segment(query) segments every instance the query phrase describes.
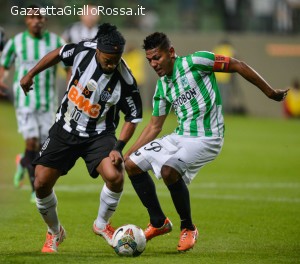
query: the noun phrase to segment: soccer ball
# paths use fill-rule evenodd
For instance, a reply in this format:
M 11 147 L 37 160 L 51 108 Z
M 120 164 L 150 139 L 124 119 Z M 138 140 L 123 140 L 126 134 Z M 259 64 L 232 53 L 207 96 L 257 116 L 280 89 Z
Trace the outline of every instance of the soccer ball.
M 146 238 L 142 229 L 139 227 L 135 225 L 131 224 L 127 224 L 120 227 L 114 232 L 112 240 L 113 244 L 114 251 L 120 256 L 135 257 L 141 255 L 144 250 L 145 250 L 146 246 Z

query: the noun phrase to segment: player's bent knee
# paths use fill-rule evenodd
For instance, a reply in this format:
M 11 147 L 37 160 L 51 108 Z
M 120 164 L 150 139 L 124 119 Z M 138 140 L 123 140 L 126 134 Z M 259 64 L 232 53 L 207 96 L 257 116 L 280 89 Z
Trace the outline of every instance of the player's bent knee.
M 59 177 L 60 176 L 60 172 L 58 170 L 45 167 L 41 165 L 37 165 L 35 171 L 35 173 L 34 188 L 36 192 L 38 197 L 42 198 L 45 197 L 50 194 L 55 183 Z
M 128 175 L 130 176 L 139 174 L 143 172 L 129 157 L 127 160 L 126 158 L 125 165 L 125 169 Z
M 99 172 L 104 181 L 108 184 L 117 188 L 119 188 L 123 187 L 124 181 L 124 170 L 122 169 L 118 169 L 113 166 L 107 166 L 106 169 L 101 169 Z
M 117 192 L 121 192 L 123 190 L 124 180 L 124 175 L 122 172 L 121 174 L 107 175 L 102 175 L 102 177 L 106 184 L 108 188 L 112 191 Z

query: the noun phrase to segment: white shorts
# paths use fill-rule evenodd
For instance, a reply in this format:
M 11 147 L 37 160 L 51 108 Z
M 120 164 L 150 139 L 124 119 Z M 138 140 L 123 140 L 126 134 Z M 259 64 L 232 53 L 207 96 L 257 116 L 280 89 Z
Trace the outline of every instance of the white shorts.
M 33 137 L 39 138 L 41 143 L 45 141 L 48 135 L 48 132 L 51 126 L 53 125 L 54 121 L 54 113 L 50 112 L 38 111 L 38 110 L 30 112 L 26 109 L 17 109 L 16 112 L 17 121 L 18 125 L 18 132 L 22 134 L 24 139 L 35 138 Z
M 134 153 L 130 154 L 130 158 L 141 170 L 145 171 L 152 170 L 157 178 L 161 180 L 161 169 L 163 165 L 167 165 L 177 170 L 182 176 L 185 181 L 188 185 L 203 166 L 217 157 L 221 150 L 223 145 L 223 137 L 203 137 L 181 136 L 176 134 L 172 134 L 161 138 L 153 140 Z

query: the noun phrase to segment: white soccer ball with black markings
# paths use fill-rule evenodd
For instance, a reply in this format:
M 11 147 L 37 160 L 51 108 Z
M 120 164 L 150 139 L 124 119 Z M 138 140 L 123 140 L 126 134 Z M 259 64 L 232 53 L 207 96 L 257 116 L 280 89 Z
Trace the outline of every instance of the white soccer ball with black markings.
M 139 227 L 135 225 L 131 224 L 127 224 L 120 227 L 114 232 L 112 240 L 114 250 L 119 256 L 134 257 L 141 255 L 144 250 L 145 250 L 146 246 L 146 238 L 142 229 Z

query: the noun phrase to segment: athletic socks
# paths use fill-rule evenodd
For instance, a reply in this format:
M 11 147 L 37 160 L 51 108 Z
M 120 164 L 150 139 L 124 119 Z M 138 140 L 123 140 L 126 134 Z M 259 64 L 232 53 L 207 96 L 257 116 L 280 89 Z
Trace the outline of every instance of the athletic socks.
M 102 229 L 104 228 L 115 211 L 120 200 L 122 193 L 122 192 L 117 193 L 112 191 L 107 188 L 106 184 L 105 184 L 102 189 L 101 193 L 100 194 L 100 204 L 98 212 L 98 215 L 96 220 L 95 223 L 97 227 Z
M 58 218 L 57 209 L 56 211 L 57 205 L 57 199 L 54 190 L 50 195 L 44 198 L 40 199 L 41 198 L 36 198 L 36 203 L 38 210 L 42 217 L 44 221 L 48 226 L 48 230 L 51 234 L 55 234 L 59 233 L 60 228 L 60 224 Z
M 181 221 L 181 229 L 182 231 L 185 227 L 186 228 L 190 230 L 194 230 L 194 227 L 192 223 L 190 202 L 189 191 L 183 179 L 182 178 L 176 182 L 175 183 L 168 186 L 167 186 L 171 194 L 172 199 L 177 212 L 179 214 Z
M 161 227 L 164 223 L 166 217 L 162 210 L 157 196 L 156 191 L 155 185 L 151 177 L 148 173 L 149 172 L 143 172 L 143 173 L 132 176 L 129 177 L 134 188 L 141 201 L 146 208 L 147 208 L 149 216 L 150 216 L 150 223 L 155 227 Z

